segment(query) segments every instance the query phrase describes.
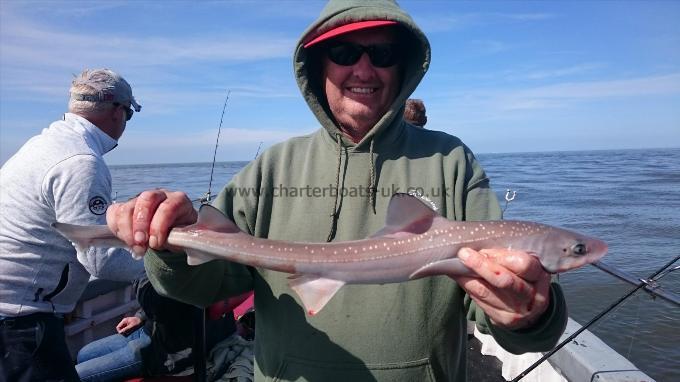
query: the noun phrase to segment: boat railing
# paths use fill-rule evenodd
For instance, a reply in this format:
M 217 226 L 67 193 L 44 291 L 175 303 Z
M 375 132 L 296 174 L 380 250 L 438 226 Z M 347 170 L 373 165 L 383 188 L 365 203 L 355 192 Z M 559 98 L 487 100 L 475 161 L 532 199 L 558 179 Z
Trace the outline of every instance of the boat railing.
M 587 382 L 591 381 L 606 382 L 637 381 L 654 382 L 654 380 L 642 371 L 625 357 L 610 347 L 590 331 L 585 330 L 577 337 L 553 355 L 545 362 L 524 377 L 522 382 L 550 382 L 579 381 Z M 512 380 L 544 355 L 541 353 L 527 353 L 520 355 L 511 354 L 504 349 L 489 335 L 481 333 L 471 324 L 467 331 L 473 331 L 475 337 L 482 343 L 481 350 L 482 354 L 496 357 L 502 364 L 502 376 L 507 381 Z M 581 328 L 580 324 L 569 318 L 565 332 L 559 340 L 562 341 Z
M 98 339 L 115 333 L 115 327 L 124 316 L 133 315 L 139 306 L 135 298 L 131 283 L 94 279 L 89 282 L 74 311 L 66 316 L 65 332 L 70 353 L 74 359 L 79 349 L 86 344 Z

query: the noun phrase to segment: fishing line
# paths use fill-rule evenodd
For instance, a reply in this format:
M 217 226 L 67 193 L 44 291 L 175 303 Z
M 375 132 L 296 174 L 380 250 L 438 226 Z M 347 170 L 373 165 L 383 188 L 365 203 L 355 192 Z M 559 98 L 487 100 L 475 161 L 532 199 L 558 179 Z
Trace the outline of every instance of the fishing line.
M 626 356 L 629 359 L 631 355 L 633 346 L 639 332 L 638 330 L 640 318 L 640 310 L 642 303 L 641 297 L 639 294 L 637 297 L 636 309 L 635 320 L 632 331 L 633 333 L 631 337 Z
M 520 380 L 559 350 L 600 319 L 639 290 L 648 285 L 646 280 L 641 280 L 639 284 L 608 307 L 597 315 L 567 338 L 525 370 L 512 380 L 510 382 L 516 382 Z M 647 279 L 648 280 L 653 280 L 680 259 L 680 254 L 666 264 Z

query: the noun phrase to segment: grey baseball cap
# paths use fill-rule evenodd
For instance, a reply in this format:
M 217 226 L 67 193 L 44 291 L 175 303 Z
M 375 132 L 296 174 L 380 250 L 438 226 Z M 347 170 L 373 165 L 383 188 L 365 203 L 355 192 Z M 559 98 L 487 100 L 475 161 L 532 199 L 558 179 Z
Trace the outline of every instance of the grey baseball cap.
M 105 68 L 103 69 L 85 70 L 72 81 L 72 89 L 79 85 L 86 85 L 92 88 L 97 93 L 86 94 L 82 94 L 71 91 L 70 98 L 76 101 L 105 102 L 126 104 L 128 101 L 137 113 L 142 107 L 134 98 L 131 87 L 127 81 L 114 71 Z

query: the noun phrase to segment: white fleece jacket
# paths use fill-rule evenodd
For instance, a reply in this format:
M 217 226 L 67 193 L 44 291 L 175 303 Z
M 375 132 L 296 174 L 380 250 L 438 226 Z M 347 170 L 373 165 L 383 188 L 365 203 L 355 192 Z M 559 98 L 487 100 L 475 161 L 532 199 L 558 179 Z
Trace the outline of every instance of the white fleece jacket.
M 78 254 L 72 244 L 52 228 L 50 224 L 56 221 L 75 224 L 106 224 L 105 213 L 111 201 L 111 175 L 102 155 L 114 148 L 117 142 L 87 120 L 75 114 L 67 113 L 62 121 L 56 121 L 38 135 L 30 139 L 0 170 L 0 316 L 20 316 L 37 312 L 49 312 L 66 313 L 72 311 L 88 282 L 90 274 L 100 278 L 122 281 L 131 281 L 144 273 L 143 262 L 132 259 L 128 251 L 121 249 L 92 249 Z

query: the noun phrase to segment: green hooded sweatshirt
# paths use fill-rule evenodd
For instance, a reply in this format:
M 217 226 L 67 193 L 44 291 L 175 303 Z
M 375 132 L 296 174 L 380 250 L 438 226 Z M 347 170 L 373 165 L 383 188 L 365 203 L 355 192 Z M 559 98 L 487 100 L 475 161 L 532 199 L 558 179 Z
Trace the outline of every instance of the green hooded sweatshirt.
M 487 177 L 472 153 L 459 139 L 444 133 L 417 128 L 402 121 L 404 103 L 420 82 L 430 63 L 430 47 L 426 38 L 410 17 L 392 1 L 330 1 L 319 18 L 303 35 L 294 53 L 294 70 L 301 92 L 323 128 L 310 135 L 291 139 L 267 150 L 243 169 L 223 190 L 213 203 L 244 231 L 256 237 L 305 242 L 344 241 L 368 237 L 383 227 L 390 198 L 394 192 L 416 192 L 443 216 L 453 220 L 487 220 L 500 218 L 500 209 Z M 566 308 L 559 286 L 551 285 L 551 302 L 545 315 L 531 328 L 513 332 L 495 327 L 452 279 L 442 276 L 395 284 L 344 286 L 317 315 L 308 316 L 298 298 L 288 286 L 288 274 L 221 261 L 214 261 L 195 267 L 187 266 L 185 254 L 150 251 L 145 258 L 147 274 L 159 292 L 189 303 L 206 306 L 215 301 L 254 289 L 256 314 L 255 375 L 257 381 L 466 381 L 466 318 L 474 319 L 483 331 L 490 332 L 503 347 L 513 352 L 546 351 L 556 343 L 566 324 Z M 393 20 L 399 23 L 399 41 L 403 48 L 401 89 L 390 109 L 360 142 L 355 144 L 340 132 L 327 105 L 320 81 L 319 48 L 303 48 L 304 43 L 335 27 L 359 20 Z

